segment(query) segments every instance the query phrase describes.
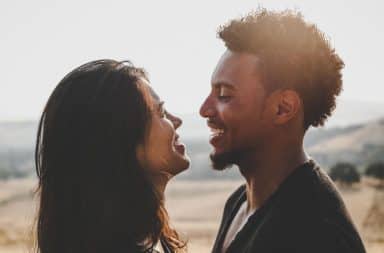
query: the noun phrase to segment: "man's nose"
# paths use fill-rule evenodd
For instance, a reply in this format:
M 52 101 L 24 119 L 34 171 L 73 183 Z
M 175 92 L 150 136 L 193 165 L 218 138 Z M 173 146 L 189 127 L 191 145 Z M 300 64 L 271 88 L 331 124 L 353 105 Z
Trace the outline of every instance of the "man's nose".
M 215 109 L 214 108 L 213 103 L 210 97 L 207 97 L 201 106 L 199 112 L 202 117 L 206 118 L 213 117 L 215 113 Z

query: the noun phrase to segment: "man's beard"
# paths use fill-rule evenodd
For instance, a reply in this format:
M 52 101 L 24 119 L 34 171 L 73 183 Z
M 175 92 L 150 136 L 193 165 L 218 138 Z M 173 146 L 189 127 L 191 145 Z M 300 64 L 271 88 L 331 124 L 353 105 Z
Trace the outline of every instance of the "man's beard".
M 240 156 L 241 152 L 237 151 L 233 151 L 231 152 L 227 152 L 220 154 L 210 154 L 210 158 L 212 163 L 212 168 L 215 170 L 222 171 L 228 168 L 230 168 L 234 165 L 238 163 L 240 159 Z

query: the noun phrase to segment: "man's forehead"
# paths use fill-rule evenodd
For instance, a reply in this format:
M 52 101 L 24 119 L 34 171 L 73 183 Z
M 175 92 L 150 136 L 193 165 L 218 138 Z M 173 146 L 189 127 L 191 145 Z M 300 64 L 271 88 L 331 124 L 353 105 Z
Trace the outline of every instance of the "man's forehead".
M 235 52 L 228 50 L 222 55 L 212 75 L 211 81 L 212 85 L 217 85 L 222 83 L 233 84 L 239 79 L 241 79 L 247 76 L 256 76 L 260 60 L 259 57 L 254 54 L 242 52 Z

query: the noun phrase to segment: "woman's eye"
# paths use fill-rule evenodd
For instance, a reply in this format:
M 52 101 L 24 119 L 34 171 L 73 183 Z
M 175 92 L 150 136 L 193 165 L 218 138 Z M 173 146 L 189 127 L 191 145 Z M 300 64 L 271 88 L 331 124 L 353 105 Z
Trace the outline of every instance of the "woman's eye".
M 160 102 L 154 109 L 154 113 L 156 113 L 160 118 L 164 118 L 165 117 L 167 113 L 164 106 L 164 102 Z
M 161 118 L 165 117 L 166 115 L 166 111 L 162 105 L 159 109 L 159 114 Z

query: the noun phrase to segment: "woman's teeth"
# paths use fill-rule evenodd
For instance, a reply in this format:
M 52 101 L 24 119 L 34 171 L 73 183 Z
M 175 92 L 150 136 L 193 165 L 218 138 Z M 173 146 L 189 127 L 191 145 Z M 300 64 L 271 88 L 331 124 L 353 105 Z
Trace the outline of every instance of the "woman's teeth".
M 181 142 L 180 142 L 178 138 L 174 141 L 173 145 L 176 151 L 181 154 L 184 155 L 185 153 L 185 145 Z
M 182 145 L 183 144 L 180 140 L 178 135 L 174 138 L 173 145 L 177 146 L 178 145 Z

